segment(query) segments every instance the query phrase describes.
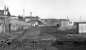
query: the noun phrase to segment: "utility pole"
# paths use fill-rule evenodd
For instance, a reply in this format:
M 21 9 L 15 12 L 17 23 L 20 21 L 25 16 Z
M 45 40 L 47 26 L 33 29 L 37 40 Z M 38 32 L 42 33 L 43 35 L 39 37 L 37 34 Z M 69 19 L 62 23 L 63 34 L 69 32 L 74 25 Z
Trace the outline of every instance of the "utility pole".
M 69 19 L 68 15 L 66 18 Z
M 25 9 L 23 9 L 23 13 L 22 16 L 25 17 Z
M 31 14 L 29 14 L 32 18 L 32 13 L 31 8 L 29 13 Z
M 3 27 L 4 25 L 3 30 L 5 34 L 6 32 L 6 5 L 4 5 L 4 14 L 3 18 L 4 16 L 4 20 Z
M 7 13 L 7 7 L 8 6 L 4 5 L 4 14 L 6 17 Z
M 80 21 L 82 21 L 81 16 L 80 17 Z
M 30 12 L 30 16 L 32 17 L 32 12 Z

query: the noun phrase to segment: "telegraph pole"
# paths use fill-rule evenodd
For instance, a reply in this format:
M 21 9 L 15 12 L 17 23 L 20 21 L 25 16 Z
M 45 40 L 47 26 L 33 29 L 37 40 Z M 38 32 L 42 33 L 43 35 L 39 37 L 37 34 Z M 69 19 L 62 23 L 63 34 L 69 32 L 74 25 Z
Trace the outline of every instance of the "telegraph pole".
M 32 17 L 32 12 L 30 12 L 30 16 Z
M 23 9 L 22 17 L 23 16 L 24 18 L 25 14 L 25 9 Z

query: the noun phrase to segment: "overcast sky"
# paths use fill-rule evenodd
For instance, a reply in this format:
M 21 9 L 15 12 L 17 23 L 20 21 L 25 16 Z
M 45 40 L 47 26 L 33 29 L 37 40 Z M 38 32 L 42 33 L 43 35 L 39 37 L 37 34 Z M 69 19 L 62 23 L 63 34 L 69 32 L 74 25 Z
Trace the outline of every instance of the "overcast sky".
M 1 0 L 0 1 L 0 5 L 1 7 L 0 8 L 2 8 L 4 4 L 5 3 L 10 9 L 11 14 L 14 15 L 20 15 L 18 14 L 22 15 L 23 11 L 24 8 L 25 14 L 25 15 L 29 15 L 29 12 L 32 11 L 34 16 L 40 16 L 42 18 L 66 18 L 66 16 L 69 16 L 70 19 L 74 19 L 77 20 L 75 19 L 79 20 L 80 18 L 82 19 L 80 20 L 85 19 L 86 15 L 86 0 L 3 0 L 5 1 Z M 82 17 L 80 17 L 81 15 Z

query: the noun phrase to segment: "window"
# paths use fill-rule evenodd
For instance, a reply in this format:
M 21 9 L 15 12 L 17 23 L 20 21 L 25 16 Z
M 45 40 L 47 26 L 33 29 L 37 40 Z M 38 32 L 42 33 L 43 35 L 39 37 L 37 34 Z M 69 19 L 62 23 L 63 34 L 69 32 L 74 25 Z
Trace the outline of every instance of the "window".
M 86 33 L 86 24 L 79 24 L 79 33 Z

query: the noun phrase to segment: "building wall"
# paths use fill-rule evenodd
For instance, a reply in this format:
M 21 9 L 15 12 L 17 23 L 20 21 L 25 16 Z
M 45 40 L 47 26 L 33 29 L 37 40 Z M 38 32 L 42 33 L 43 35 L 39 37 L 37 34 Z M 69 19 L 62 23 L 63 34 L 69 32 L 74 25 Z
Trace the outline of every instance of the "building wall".
M 0 33 L 4 32 L 3 31 L 3 24 L 0 24 Z
M 61 22 L 56 19 L 41 19 L 41 20 L 45 25 L 52 26 L 57 26 L 58 23 L 60 26 Z

